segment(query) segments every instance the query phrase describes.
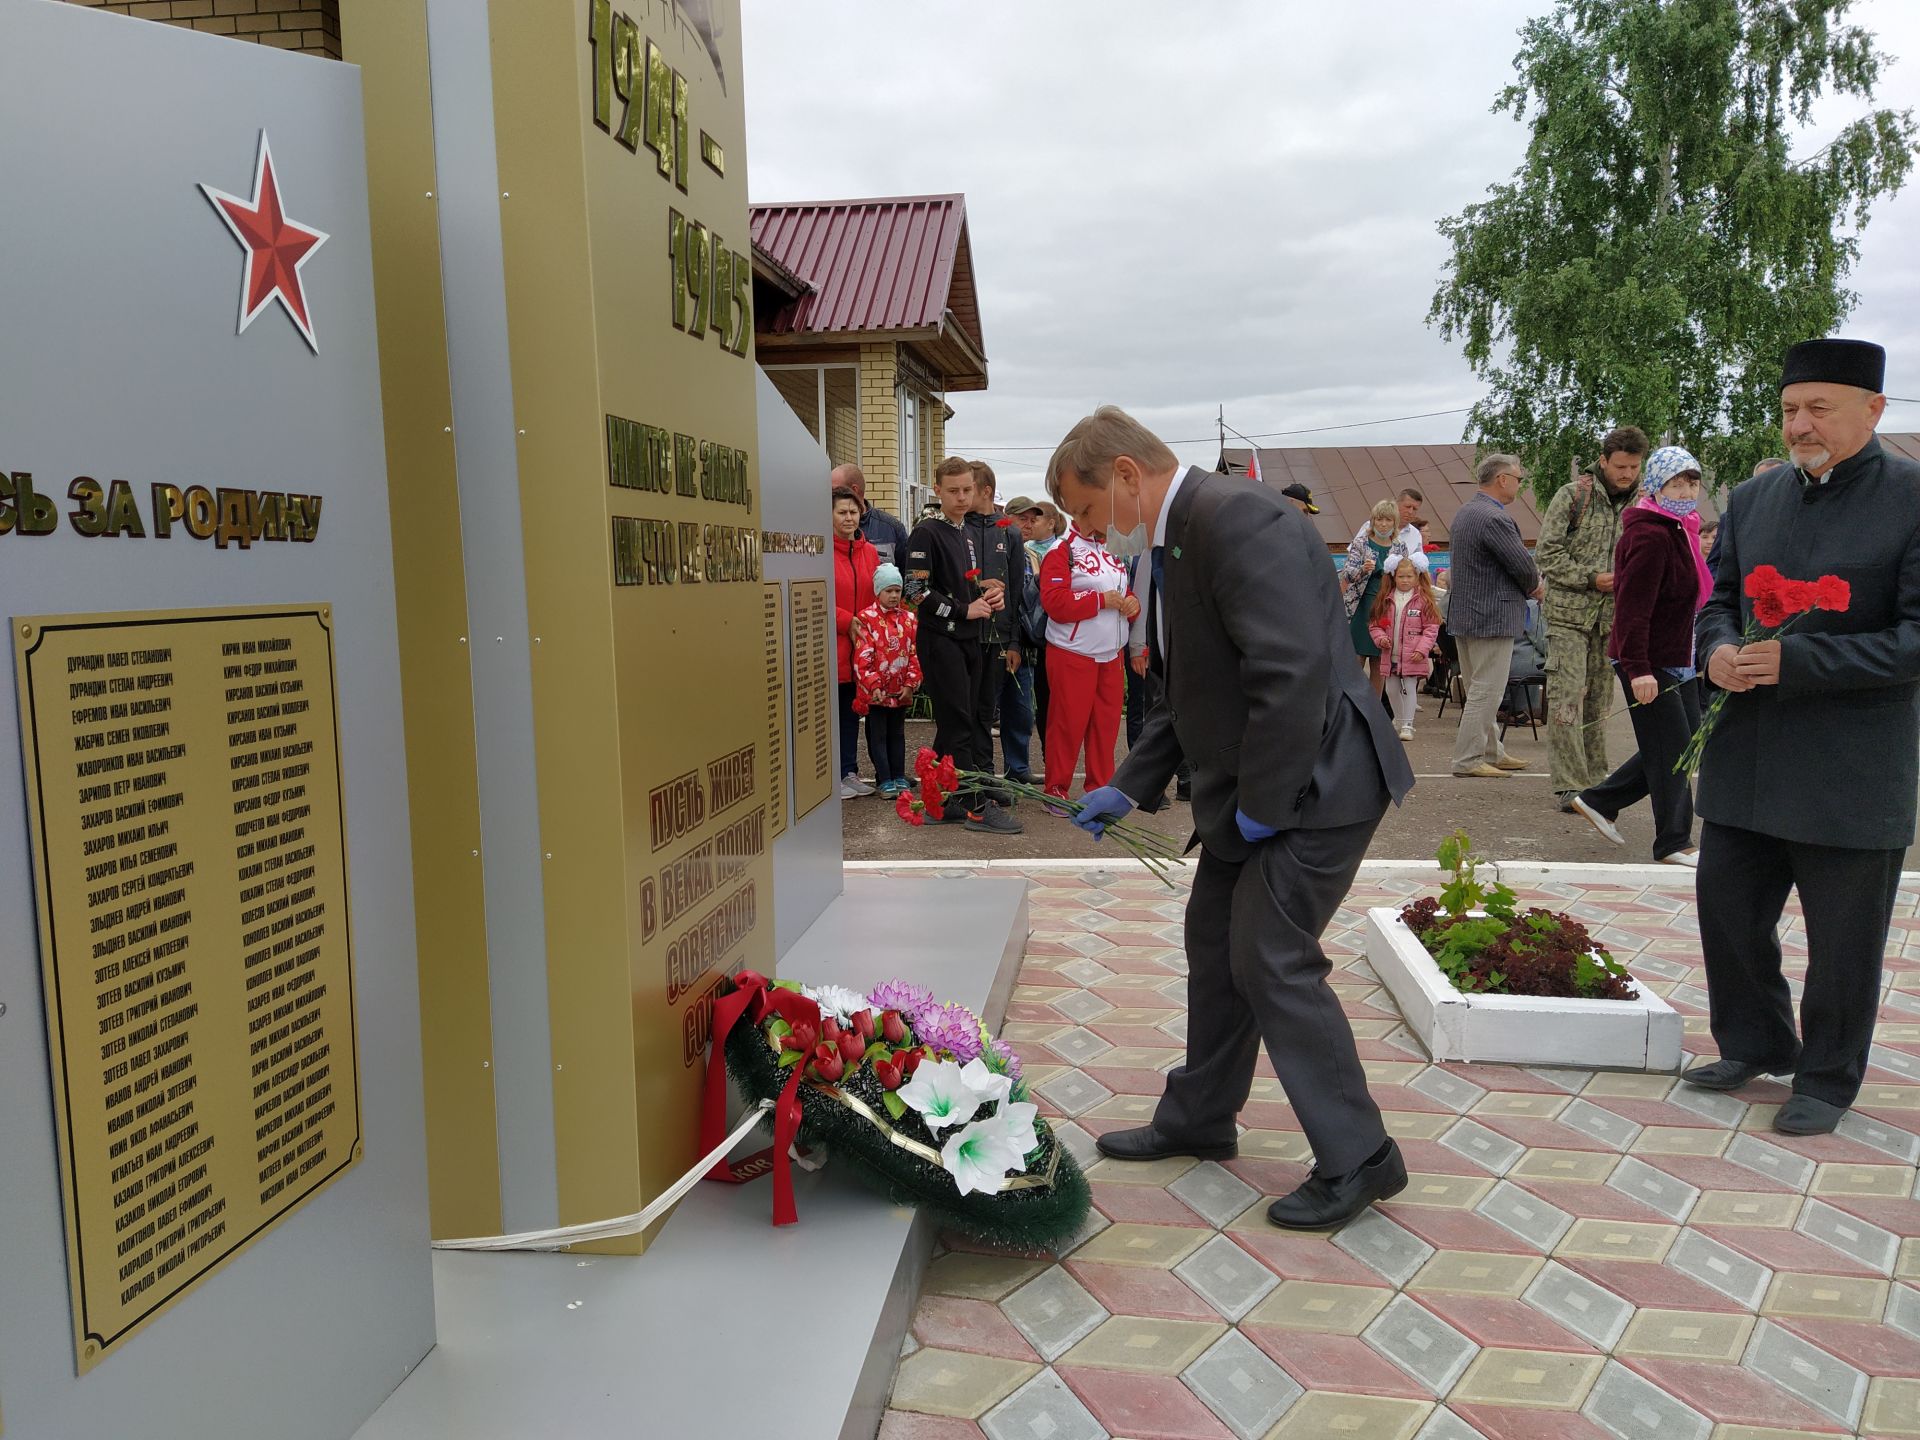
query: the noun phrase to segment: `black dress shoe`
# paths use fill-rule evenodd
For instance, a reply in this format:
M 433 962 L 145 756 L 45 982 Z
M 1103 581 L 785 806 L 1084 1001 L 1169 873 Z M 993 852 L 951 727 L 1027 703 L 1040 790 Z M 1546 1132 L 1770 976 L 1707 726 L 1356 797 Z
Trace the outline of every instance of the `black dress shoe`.
M 1728 1091 L 1736 1089 L 1753 1079 L 1765 1075 L 1790 1075 L 1794 1067 L 1790 1064 L 1783 1066 L 1755 1065 L 1732 1059 L 1721 1059 L 1714 1062 L 1696 1066 L 1684 1072 L 1681 1077 L 1683 1082 L 1701 1088 L 1719 1091 Z
M 1778 1111 L 1773 1121 L 1773 1129 L 1779 1133 L 1798 1136 L 1826 1134 L 1833 1132 L 1847 1111 L 1847 1107 L 1838 1106 L 1812 1096 L 1795 1093 Z
M 1396 1144 L 1390 1138 L 1380 1151 L 1356 1169 L 1339 1176 L 1323 1176 L 1317 1171 L 1292 1193 L 1275 1201 L 1268 1209 L 1268 1219 L 1277 1226 L 1289 1229 L 1322 1229 L 1340 1225 L 1377 1200 L 1390 1198 L 1404 1189 L 1408 1182 L 1406 1166 Z
M 1145 1161 L 1171 1157 L 1191 1157 L 1196 1159 L 1220 1161 L 1235 1158 L 1238 1152 L 1237 1143 L 1203 1145 L 1189 1144 L 1161 1134 L 1151 1125 L 1127 1130 L 1110 1132 L 1096 1138 L 1096 1145 L 1101 1154 L 1113 1159 Z

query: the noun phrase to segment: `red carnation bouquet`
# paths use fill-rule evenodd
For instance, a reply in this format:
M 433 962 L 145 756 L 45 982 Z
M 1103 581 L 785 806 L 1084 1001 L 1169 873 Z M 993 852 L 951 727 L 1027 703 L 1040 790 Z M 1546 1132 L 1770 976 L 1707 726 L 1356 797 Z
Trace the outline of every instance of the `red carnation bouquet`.
M 894 798 L 898 816 L 913 827 L 944 819 L 947 807 L 966 803 L 956 793 L 964 788 L 970 795 L 992 794 L 1036 801 L 1055 815 L 1070 819 L 1084 809 L 1084 802 L 1046 793 L 1042 788 L 987 772 L 960 770 L 952 759 L 923 746 L 914 761 L 919 790 L 902 791 Z M 1176 841 L 1150 828 L 1126 820 L 1107 821 L 1104 832 L 1172 889 L 1171 867 L 1185 863 Z
M 1777 639 L 1789 631 L 1798 620 L 1816 610 L 1840 613 L 1849 610 L 1851 597 L 1849 582 L 1831 574 L 1810 581 L 1787 578 L 1771 565 L 1757 566 L 1744 580 L 1743 591 L 1752 602 L 1752 615 L 1740 636 L 1743 645 Z M 1730 692 L 1718 690 L 1703 713 L 1702 720 L 1675 768 L 1690 777 L 1696 774 Z

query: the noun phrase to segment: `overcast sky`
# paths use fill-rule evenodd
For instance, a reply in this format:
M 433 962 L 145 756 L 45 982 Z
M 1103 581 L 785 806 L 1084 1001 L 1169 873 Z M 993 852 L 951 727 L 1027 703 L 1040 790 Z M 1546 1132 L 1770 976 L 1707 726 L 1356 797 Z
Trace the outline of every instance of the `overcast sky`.
M 1035 478 L 1064 428 L 1098 402 L 1121 403 L 1157 429 L 1188 461 L 1212 464 L 1218 404 L 1230 425 L 1250 435 L 1447 410 L 1472 403 L 1480 389 L 1456 350 L 1423 323 L 1446 253 L 1434 224 L 1509 176 L 1524 150 L 1526 128 L 1488 107 L 1511 75 L 1519 25 L 1551 0 L 1373 0 L 1362 6 L 1231 0 L 1177 6 L 1133 0 L 828 0 L 743 0 L 751 199 L 772 202 L 959 191 L 965 196 L 992 388 L 954 397 L 948 448 L 993 462 L 1005 485 Z M 1920 397 L 1920 181 L 1875 214 L 1850 285 L 1862 298 L 1845 329 L 1889 346 L 1889 392 Z M 1911 0 L 1860 0 L 1853 13 L 1894 55 L 1878 103 L 1920 109 L 1920 5 Z M 1462 414 L 1262 443 L 1445 443 L 1460 439 Z M 1795 152 L 1817 150 L 1849 107 L 1831 105 Z M 1892 409 L 1887 428 L 1920 430 L 1920 404 Z

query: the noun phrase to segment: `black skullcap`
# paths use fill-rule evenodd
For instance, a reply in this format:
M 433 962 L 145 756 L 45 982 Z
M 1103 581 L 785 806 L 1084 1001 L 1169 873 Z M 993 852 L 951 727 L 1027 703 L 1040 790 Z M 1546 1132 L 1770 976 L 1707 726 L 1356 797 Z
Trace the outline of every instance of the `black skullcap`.
M 1781 389 L 1797 383 L 1813 382 L 1849 385 L 1877 394 L 1884 390 L 1885 352 L 1881 346 L 1869 342 L 1849 339 L 1821 338 L 1801 342 L 1792 346 L 1785 357 L 1781 382 Z
M 1311 490 L 1303 484 L 1296 482 L 1283 487 L 1281 494 L 1302 504 L 1308 514 L 1319 514 L 1319 508 L 1313 501 Z

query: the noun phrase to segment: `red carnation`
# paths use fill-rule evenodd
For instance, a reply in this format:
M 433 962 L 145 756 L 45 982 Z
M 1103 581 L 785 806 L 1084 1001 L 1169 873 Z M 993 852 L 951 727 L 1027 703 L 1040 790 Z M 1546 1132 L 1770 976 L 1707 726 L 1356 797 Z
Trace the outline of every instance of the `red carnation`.
M 1014 518 L 1010 516 L 1004 516 L 995 521 L 996 528 L 1008 528 L 1013 526 L 1016 522 Z
M 896 811 L 901 819 L 914 826 L 922 826 L 925 822 L 925 817 L 910 792 L 902 791 L 896 797 Z
M 950 793 L 957 789 L 958 771 L 955 762 L 950 757 L 941 759 L 934 772 L 935 781 L 943 792 Z
M 1850 606 L 1850 583 L 1838 576 L 1826 575 L 1814 582 L 1816 597 L 1815 603 L 1819 609 L 1835 612 L 1846 612 Z
M 917 753 L 915 761 L 915 772 L 917 777 L 923 778 L 935 769 L 939 762 L 940 758 L 935 751 L 928 747 L 922 747 Z
M 978 580 L 982 572 L 977 567 L 964 572 L 964 578 L 970 581 Z
M 936 821 L 944 820 L 944 805 L 947 798 L 931 777 L 923 781 L 920 802 L 924 808 L 926 815 Z

